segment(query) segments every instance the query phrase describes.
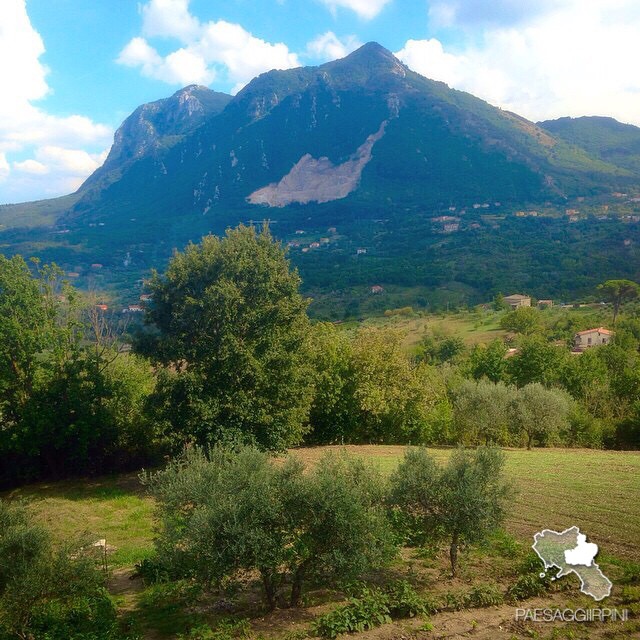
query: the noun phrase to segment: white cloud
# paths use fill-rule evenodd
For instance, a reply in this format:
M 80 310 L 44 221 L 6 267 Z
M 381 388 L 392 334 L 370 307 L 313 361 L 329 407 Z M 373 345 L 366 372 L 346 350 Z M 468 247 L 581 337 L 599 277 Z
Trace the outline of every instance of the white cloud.
M 391 0 L 320 0 L 335 14 L 338 8 L 348 9 L 356 13 L 361 19 L 370 20 L 377 16 L 382 10 Z
M 331 31 L 327 32 L 318 36 L 307 45 L 307 55 L 312 58 L 323 61 L 333 60 L 344 57 L 362 45 L 358 38 L 354 35 L 349 35 L 341 39 L 337 35 Z
M 0 183 L 4 181 L 8 176 L 10 171 L 10 167 L 5 154 L 0 151 Z
M 209 84 L 215 77 L 215 71 L 208 68 L 205 60 L 192 50 L 180 48 L 163 58 L 143 37 L 135 37 L 124 48 L 117 59 L 118 63 L 134 68 L 139 67 L 144 76 L 161 80 L 170 84 L 185 85 L 192 83 L 203 84 Z
M 199 20 L 189 13 L 189 0 L 150 0 L 142 9 L 144 35 L 148 37 L 163 37 L 178 38 L 184 43 L 190 42 L 197 38 L 200 28 Z
M 234 92 L 258 74 L 273 69 L 285 69 L 300 66 L 299 58 L 282 43 L 273 44 L 254 36 L 240 25 L 221 20 L 202 23 L 189 12 L 189 0 L 151 0 L 141 8 L 143 36 L 134 37 L 124 48 L 116 60 L 121 64 L 137 68 L 146 76 L 155 78 L 174 85 L 183 85 L 191 83 L 208 84 L 218 78 L 234 85 Z M 183 45 L 163 57 L 147 40 L 159 37 L 176 40 Z
M 434 38 L 426 40 L 408 40 L 402 50 L 398 51 L 395 55 L 412 69 L 425 76 L 432 79 L 445 81 L 452 86 L 459 86 L 465 78 L 465 68 L 468 62 L 463 55 L 453 55 L 444 51 L 442 43 Z
M 434 27 L 448 27 L 459 26 L 476 28 L 480 25 L 512 25 L 522 23 L 546 12 L 551 8 L 560 6 L 564 0 L 474 0 L 470 2 L 466 0 L 434 0 L 429 6 L 429 18 Z
M 47 145 L 35 149 L 33 158 L 22 161 L 16 161 L 11 164 L 12 183 L 9 187 L 9 192 L 18 188 L 34 192 L 33 198 L 44 198 L 73 192 L 83 183 L 87 176 L 97 169 L 105 161 L 108 150 L 93 154 L 83 150 L 60 147 L 52 145 Z
M 20 162 L 14 162 L 13 167 L 15 170 L 31 174 L 40 175 L 49 173 L 49 168 L 40 162 L 32 159 L 30 159 Z
M 41 37 L 31 25 L 24 0 L 1 0 L 0 5 L 0 60 L 6 61 L 0 67 L 0 84 L 5 92 L 0 104 L 0 202 L 5 202 L 34 199 L 50 195 L 61 195 L 68 192 L 68 176 L 60 170 L 56 171 L 37 155 L 41 149 L 56 146 L 73 153 L 80 147 L 87 146 L 102 149 L 111 143 L 112 131 L 108 126 L 95 123 L 85 116 L 77 115 L 62 117 L 48 113 L 34 103 L 47 96 L 50 90 L 46 80 L 48 69 L 40 60 L 45 48 Z M 83 179 L 90 173 L 89 165 L 85 163 Z M 78 178 L 82 172 L 76 172 L 73 177 Z M 24 159 L 28 154 L 37 157 Z
M 610 115 L 622 121 L 640 125 L 640 78 L 636 70 L 636 62 L 640 57 L 640 40 L 637 36 L 640 25 L 640 13 L 630 0 L 614 0 L 608 5 L 589 0 L 580 3 L 566 0 L 561 7 L 533 17 L 525 24 L 518 27 L 487 27 L 476 44 L 468 45 L 461 50 L 448 52 L 437 39 L 417 41 L 411 39 L 397 54 L 407 65 L 424 75 L 470 92 L 500 107 L 514 111 L 535 121 L 569 115 Z

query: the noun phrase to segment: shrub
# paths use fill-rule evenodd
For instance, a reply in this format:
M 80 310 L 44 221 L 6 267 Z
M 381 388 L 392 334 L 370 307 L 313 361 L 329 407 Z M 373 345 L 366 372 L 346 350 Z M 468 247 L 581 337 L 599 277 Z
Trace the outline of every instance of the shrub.
M 513 602 L 527 599 L 533 597 L 540 596 L 546 593 L 550 585 L 550 577 L 540 578 L 538 574 L 532 573 L 528 573 L 519 577 L 515 583 L 508 588 L 506 597 L 508 601 Z
M 54 550 L 48 533 L 39 526 L 32 524 L 25 508 L 0 501 L 0 637 L 43 638 L 51 640 L 115 640 L 122 637 L 117 625 L 115 608 L 104 587 L 104 575 L 97 569 L 94 557 L 77 545 Z
M 347 603 L 320 617 L 315 621 L 313 628 L 316 634 L 322 637 L 332 639 L 343 633 L 354 632 L 361 632 L 392 621 L 388 600 L 388 596 L 378 589 L 365 589 L 359 598 L 350 598 Z
M 467 607 L 474 608 L 478 608 L 492 606 L 502 604 L 504 601 L 504 596 L 498 585 L 489 584 L 475 585 L 465 596 L 465 603 Z
M 391 584 L 387 589 L 389 601 L 390 614 L 392 618 L 411 618 L 417 616 L 435 613 L 437 609 L 432 601 L 426 599 L 418 594 L 412 586 L 406 581 L 398 581 Z

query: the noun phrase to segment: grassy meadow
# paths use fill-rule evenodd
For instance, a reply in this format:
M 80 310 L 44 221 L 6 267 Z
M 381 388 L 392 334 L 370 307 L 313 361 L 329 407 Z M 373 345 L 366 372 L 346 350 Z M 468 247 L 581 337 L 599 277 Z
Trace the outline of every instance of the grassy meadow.
M 445 550 L 426 556 L 418 550 L 403 550 L 401 559 L 390 570 L 395 577 L 412 580 L 423 592 L 448 603 L 475 588 L 501 587 L 514 579 L 515 566 L 526 554 L 535 532 L 544 528 L 561 529 L 576 525 L 601 547 L 598 563 L 614 583 L 614 595 L 623 603 L 629 588 L 615 585 L 629 569 L 640 576 L 640 453 L 566 449 L 540 449 L 531 451 L 506 449 L 506 472 L 518 491 L 502 534 L 483 546 L 462 553 L 460 577 L 450 579 Z M 311 620 L 335 607 L 345 594 L 324 591 L 308 593 L 306 606 L 298 610 L 280 609 L 265 616 L 256 592 L 240 598 L 240 613 L 219 612 L 210 602 L 192 594 L 188 586 L 146 586 L 133 577 L 135 564 L 151 554 L 153 546 L 153 504 L 134 473 L 115 477 L 33 485 L 13 491 L 8 497 L 27 500 L 36 518 L 52 530 L 59 540 L 105 538 L 109 546 L 110 586 L 124 620 L 140 631 L 143 640 L 233 638 L 294 640 L 306 637 Z M 416 619 L 397 622 L 363 633 L 361 637 L 374 639 L 467 637 L 510 640 L 521 638 L 633 638 L 640 628 L 635 622 L 590 628 L 587 633 L 581 625 L 545 625 L 543 633 L 530 627 L 513 628 L 514 606 L 506 603 L 490 606 L 483 604 L 438 612 L 427 624 Z M 578 580 L 570 576 L 558 582 L 555 592 L 527 601 L 526 606 L 590 606 L 594 602 L 579 592 Z M 391 474 L 404 454 L 404 446 L 346 446 L 349 453 L 365 457 L 384 474 Z M 241 619 L 245 635 L 184 635 L 200 624 L 215 628 L 232 620 Z M 312 466 L 325 451 L 342 447 L 297 448 L 290 453 Z M 442 463 L 450 454 L 450 449 L 431 449 L 431 453 Z M 607 606 L 629 606 L 609 602 Z
M 523 542 L 528 542 L 533 534 L 542 528 L 562 529 L 575 525 L 601 546 L 603 553 L 640 562 L 640 452 L 603 451 L 587 449 L 550 449 L 528 451 L 521 449 L 506 449 L 506 473 L 513 483 L 517 493 L 506 524 L 507 531 Z M 60 540 L 83 534 L 106 539 L 108 544 L 115 547 L 112 558 L 113 566 L 126 566 L 144 558 L 152 548 L 153 528 L 152 516 L 153 504 L 134 473 L 111 478 L 31 485 L 11 492 L 9 497 L 26 499 L 39 520 L 53 531 Z M 403 456 L 405 447 L 384 445 L 344 446 L 352 454 L 365 457 L 385 474 L 391 474 Z M 292 450 L 291 454 L 312 465 L 326 451 L 343 447 L 315 447 Z M 429 450 L 441 462 L 446 460 L 451 450 L 444 448 Z

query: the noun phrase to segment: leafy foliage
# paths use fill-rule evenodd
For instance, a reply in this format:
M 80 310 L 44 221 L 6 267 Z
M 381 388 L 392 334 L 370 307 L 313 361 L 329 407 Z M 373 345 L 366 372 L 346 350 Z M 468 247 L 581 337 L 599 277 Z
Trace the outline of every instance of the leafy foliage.
M 225 238 L 205 237 L 199 245 L 189 245 L 183 253 L 176 252 L 164 276 L 156 275 L 150 285 L 154 302 L 148 313 L 148 322 L 157 329 L 157 334 L 141 344 L 139 348 L 169 368 L 156 395 L 157 418 L 163 422 L 179 444 L 194 442 L 204 446 L 228 437 L 254 443 L 269 449 L 281 450 L 300 441 L 304 432 L 311 398 L 306 359 L 309 322 L 305 311 L 307 303 L 298 292 L 300 280 L 296 272 L 291 270 L 280 246 L 274 242 L 266 226 L 260 234 L 252 227 L 240 227 L 228 231 Z M 173 425 L 174 412 L 178 414 L 179 420 Z
M 347 603 L 316 619 L 313 626 L 316 634 L 324 638 L 332 639 L 343 633 L 356 632 L 362 632 L 390 622 L 395 619 L 399 619 L 418 616 L 425 616 L 433 612 L 427 600 L 418 595 L 410 584 L 405 581 L 399 581 L 389 585 L 385 589 L 362 587 L 358 596 L 349 598 Z
M 127 467 L 151 456 L 151 427 L 144 414 L 145 399 L 155 383 L 148 365 L 133 356 L 119 353 L 117 341 L 104 330 L 103 319 L 77 292 L 62 281 L 60 271 L 53 265 L 36 266 L 34 275 L 20 256 L 9 260 L 0 255 L 0 454 L 3 458 L 0 484 L 11 484 L 19 480 L 103 472 Z
M 117 640 L 125 637 L 118 630 L 115 608 L 104 587 L 104 576 L 96 569 L 95 560 L 90 553 L 71 548 L 54 549 L 47 531 L 31 522 L 25 508 L 0 501 L 0 638 L 45 638 L 53 640 Z

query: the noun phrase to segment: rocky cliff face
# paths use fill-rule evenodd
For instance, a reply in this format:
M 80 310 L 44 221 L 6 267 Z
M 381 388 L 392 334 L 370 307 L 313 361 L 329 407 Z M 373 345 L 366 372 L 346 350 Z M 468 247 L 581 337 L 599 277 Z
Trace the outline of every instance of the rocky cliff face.
M 206 87 L 198 85 L 190 85 L 178 91 L 168 98 L 141 105 L 130 115 L 116 131 L 113 145 L 103 166 L 84 183 L 83 189 L 109 180 L 109 175 L 116 171 L 119 175 L 129 164 L 142 158 L 155 155 L 177 143 L 208 119 L 220 113 L 232 98 L 226 94 L 212 91 Z M 112 180 L 117 176 L 111 175 Z

